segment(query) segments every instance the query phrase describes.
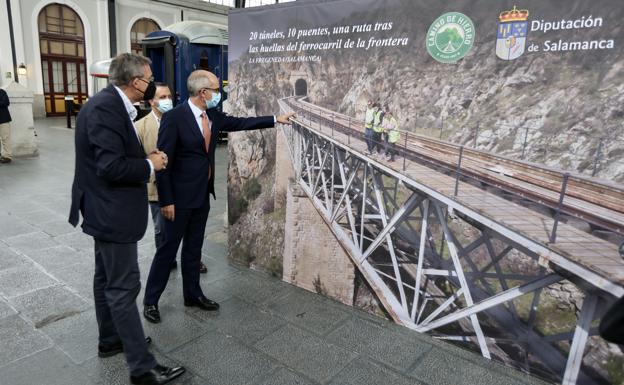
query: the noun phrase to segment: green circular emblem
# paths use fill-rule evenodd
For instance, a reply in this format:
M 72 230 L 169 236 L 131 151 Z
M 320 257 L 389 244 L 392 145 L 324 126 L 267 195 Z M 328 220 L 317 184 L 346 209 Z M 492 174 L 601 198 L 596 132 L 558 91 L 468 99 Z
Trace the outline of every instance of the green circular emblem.
M 456 12 L 449 12 L 440 16 L 433 22 L 428 31 L 426 37 L 426 44 L 427 50 L 432 57 L 438 61 L 444 63 L 452 63 L 457 61 L 465 56 L 474 44 L 475 31 L 473 22 L 464 14 Z

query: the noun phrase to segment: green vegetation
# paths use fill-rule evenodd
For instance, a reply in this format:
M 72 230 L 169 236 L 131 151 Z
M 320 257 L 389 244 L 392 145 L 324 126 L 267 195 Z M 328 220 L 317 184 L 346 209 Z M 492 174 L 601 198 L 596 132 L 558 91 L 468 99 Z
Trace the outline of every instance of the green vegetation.
M 248 202 L 242 197 L 232 197 L 229 199 L 228 212 L 228 219 L 229 225 L 234 225 L 238 221 L 242 214 L 246 212 L 248 207 Z
M 245 198 L 249 201 L 253 201 L 260 195 L 262 191 L 262 187 L 259 182 L 257 178 L 251 178 L 244 184 L 243 189 L 243 194 Z
M 242 186 L 242 191 L 238 197 L 237 194 L 233 194 L 229 201 L 229 213 L 228 217 L 230 225 L 234 225 L 247 210 L 250 202 L 256 199 L 262 193 L 262 187 L 257 178 L 251 178 Z
M 271 256 L 266 267 L 267 272 L 273 276 L 276 277 L 281 278 L 283 274 L 283 261 L 281 256 Z
M 313 282 L 313 285 L 315 289 L 315 292 L 322 295 L 327 296 L 327 292 L 324 286 L 321 281 L 320 275 L 318 273 L 317 275 Z
M 614 385 L 624 385 L 624 357 L 620 356 L 610 355 L 607 361 L 605 369 L 607 370 L 610 383 Z

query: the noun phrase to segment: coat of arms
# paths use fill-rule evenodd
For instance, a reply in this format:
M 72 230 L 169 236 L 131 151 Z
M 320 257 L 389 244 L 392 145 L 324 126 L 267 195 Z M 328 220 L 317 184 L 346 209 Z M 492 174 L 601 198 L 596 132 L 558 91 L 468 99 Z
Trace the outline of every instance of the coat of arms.
M 523 54 L 525 49 L 526 39 L 528 32 L 528 22 L 529 10 L 518 10 L 515 5 L 512 10 L 500 13 L 497 36 L 496 51 L 496 55 L 503 60 L 511 60 L 515 59 Z

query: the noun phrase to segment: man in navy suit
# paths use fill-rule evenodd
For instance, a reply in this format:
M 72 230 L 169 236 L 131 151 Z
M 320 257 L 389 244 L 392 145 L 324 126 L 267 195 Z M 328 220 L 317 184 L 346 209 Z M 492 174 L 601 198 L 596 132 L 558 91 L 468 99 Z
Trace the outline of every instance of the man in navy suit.
M 85 233 L 93 236 L 95 244 L 94 300 L 99 332 L 98 356 L 109 357 L 124 351 L 130 371 L 130 379 L 133 384 L 164 384 L 184 373 L 183 367 L 169 368 L 158 364 L 147 348 L 150 338 L 145 338 L 136 302 L 140 289 L 140 276 L 137 258 L 137 241 L 143 237 L 147 224 L 147 195 L 146 184 L 152 172 L 162 170 L 167 164 L 167 154 L 157 150 L 146 156 L 133 125 L 137 112 L 132 103 L 153 98 L 155 88 L 149 59 L 139 55 L 126 53 L 116 57 L 110 65 L 109 76 L 111 84 L 89 100 L 78 115 L 75 134 L 76 161 L 69 221 L 75 227 L 79 221 L 79 212 L 83 216 L 82 228 Z
M 220 308 L 217 303 L 205 297 L 199 284 L 199 268 L 205 228 L 210 206 L 210 193 L 215 197 L 214 182 L 214 172 L 216 139 L 220 131 L 241 131 L 273 127 L 277 122 L 286 124 L 294 114 L 246 118 L 229 117 L 215 109 L 220 100 L 219 83 L 217 76 L 207 71 L 197 70 L 190 75 L 187 81 L 187 86 L 190 96 L 188 100 L 163 115 L 158 137 L 158 148 L 169 155 L 168 168 L 157 173 L 157 186 L 162 214 L 165 218 L 165 241 L 157 250 L 152 263 L 146 286 L 144 300 L 144 316 L 149 322 L 157 323 L 161 320 L 158 305 L 159 299 L 167 284 L 171 267 L 182 239 L 181 269 L 183 280 L 183 291 L 184 305 L 198 307 L 203 310 L 211 311 Z

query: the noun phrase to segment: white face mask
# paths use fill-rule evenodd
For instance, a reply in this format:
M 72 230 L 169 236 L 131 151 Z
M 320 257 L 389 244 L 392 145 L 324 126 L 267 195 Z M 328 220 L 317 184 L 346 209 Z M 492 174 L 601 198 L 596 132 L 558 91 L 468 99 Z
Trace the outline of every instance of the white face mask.
M 217 106 L 221 99 L 221 95 L 220 92 L 213 92 L 213 94 L 211 100 L 206 100 L 206 105 L 208 109 L 209 109 L 213 108 Z
M 171 99 L 162 99 L 158 101 L 157 108 L 161 113 L 164 113 L 172 109 L 173 108 L 173 104 Z

